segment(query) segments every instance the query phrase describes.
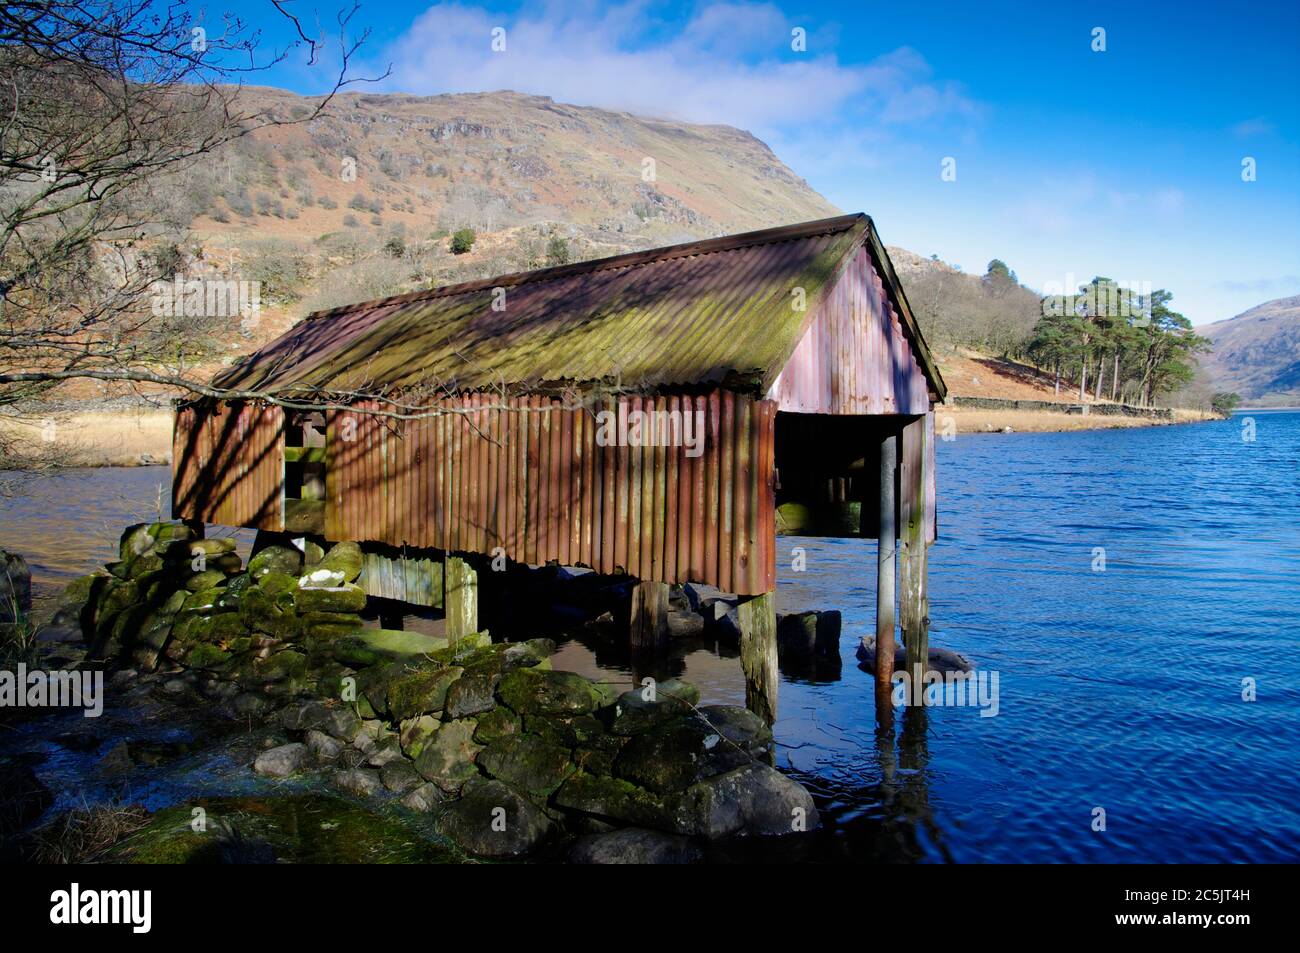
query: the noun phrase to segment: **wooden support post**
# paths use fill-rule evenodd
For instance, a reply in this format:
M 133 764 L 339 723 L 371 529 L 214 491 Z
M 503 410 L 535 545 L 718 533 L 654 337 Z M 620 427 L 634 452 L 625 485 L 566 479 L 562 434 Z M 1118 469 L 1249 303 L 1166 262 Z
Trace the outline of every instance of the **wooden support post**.
M 928 419 L 923 416 L 907 424 L 902 433 L 902 456 L 899 467 L 900 485 L 901 545 L 899 562 L 900 618 L 907 660 L 908 705 L 923 704 L 924 675 L 928 658 L 927 541 L 931 517 L 927 489 L 932 447 L 928 446 Z
M 771 725 L 776 720 L 778 685 L 778 666 L 776 626 L 775 592 L 768 592 L 745 600 L 738 606 L 741 663 L 746 683 L 746 707 Z
M 896 513 L 895 470 L 897 454 L 897 437 L 891 432 L 880 441 L 879 463 L 878 571 L 877 577 L 876 638 L 876 702 L 878 714 L 891 707 L 890 691 L 894 665 L 895 643 L 895 577 Z
M 669 641 L 668 619 L 670 587 L 666 582 L 638 581 L 632 589 L 629 620 L 629 638 L 632 651 L 642 653 L 659 652 L 666 648 Z
M 478 573 L 474 566 L 464 554 L 447 553 L 444 560 L 444 609 L 446 617 L 446 633 L 448 640 L 453 640 L 478 632 Z

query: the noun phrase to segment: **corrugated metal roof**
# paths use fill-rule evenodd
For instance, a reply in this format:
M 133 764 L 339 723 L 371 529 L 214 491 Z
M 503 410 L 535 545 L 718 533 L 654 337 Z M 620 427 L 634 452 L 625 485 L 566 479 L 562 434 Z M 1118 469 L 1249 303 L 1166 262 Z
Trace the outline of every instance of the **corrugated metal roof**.
M 452 391 L 479 391 L 504 385 L 525 389 L 602 382 L 650 391 L 660 387 L 747 383 L 760 393 L 770 385 L 795 347 L 808 318 L 866 235 L 875 255 L 884 255 L 867 215 L 857 214 L 450 286 L 317 313 L 213 381 L 216 386 L 267 391 L 386 392 L 432 385 Z M 943 388 L 887 262 L 883 264 L 926 372 L 941 394 Z M 796 288 L 803 288 L 803 309 L 796 308 Z

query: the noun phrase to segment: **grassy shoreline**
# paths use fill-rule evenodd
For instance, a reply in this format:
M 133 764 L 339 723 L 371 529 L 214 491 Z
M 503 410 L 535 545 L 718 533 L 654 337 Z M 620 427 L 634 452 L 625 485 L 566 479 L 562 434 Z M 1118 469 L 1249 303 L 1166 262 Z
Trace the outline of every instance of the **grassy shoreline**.
M 96 467 L 158 465 L 171 463 L 172 417 L 170 410 L 145 408 L 134 410 L 87 411 L 67 414 L 55 414 L 45 419 L 0 417 L 0 434 L 12 440 L 16 458 L 43 460 L 47 465 L 65 467 Z M 942 431 L 949 417 L 957 434 L 1006 432 L 1056 432 L 1172 425 L 1218 419 L 1215 413 L 1175 408 L 1173 420 L 1099 415 L 1082 415 L 1032 410 L 998 410 L 940 405 L 936 410 L 936 427 Z

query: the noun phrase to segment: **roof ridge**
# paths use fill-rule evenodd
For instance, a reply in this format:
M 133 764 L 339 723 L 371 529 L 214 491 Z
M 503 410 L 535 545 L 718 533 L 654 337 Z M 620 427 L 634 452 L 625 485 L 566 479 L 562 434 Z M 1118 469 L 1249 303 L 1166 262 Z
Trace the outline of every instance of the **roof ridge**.
M 470 293 L 497 287 L 510 287 L 564 278 L 573 275 L 635 267 L 683 258 L 736 250 L 848 230 L 869 217 L 859 212 L 818 220 L 630 252 L 598 259 L 512 273 L 366 301 L 310 313 L 303 320 L 307 322 L 390 306 Z

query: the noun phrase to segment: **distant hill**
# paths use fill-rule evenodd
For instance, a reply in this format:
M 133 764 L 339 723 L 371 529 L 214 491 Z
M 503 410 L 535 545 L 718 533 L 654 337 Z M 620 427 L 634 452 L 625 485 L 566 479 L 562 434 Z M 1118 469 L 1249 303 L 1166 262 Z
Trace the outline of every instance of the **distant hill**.
M 1300 295 L 1264 302 L 1234 317 L 1195 329 L 1214 343 L 1213 352 L 1201 358 L 1201 365 L 1217 390 L 1238 392 L 1247 403 L 1263 406 L 1300 406 Z
M 226 363 L 276 335 L 311 311 L 429 287 L 698 239 L 829 217 L 840 213 L 752 134 L 729 126 L 689 124 L 553 102 L 551 98 L 508 92 L 431 96 L 355 93 L 339 94 L 316 120 L 263 128 L 224 147 L 166 183 L 169 208 L 191 231 L 189 267 L 260 282 L 263 320 L 256 326 L 218 334 L 217 356 Z M 241 90 L 242 110 L 257 109 L 283 121 L 307 117 L 318 100 L 265 86 Z M 476 232 L 472 250 L 454 255 L 449 247 L 451 233 L 465 227 Z

